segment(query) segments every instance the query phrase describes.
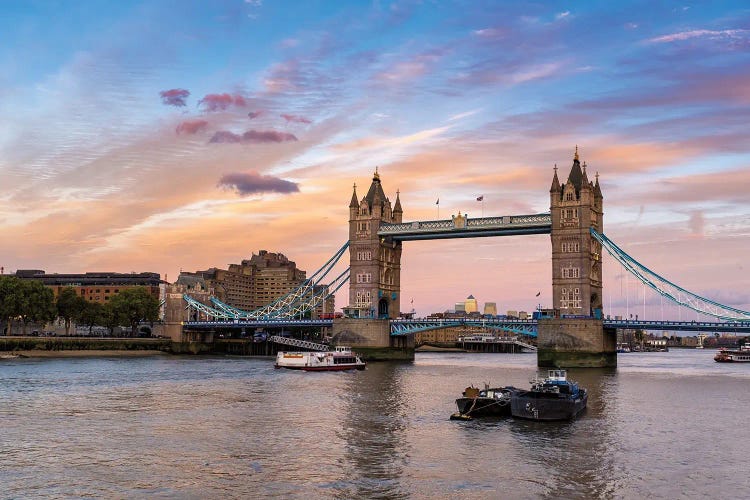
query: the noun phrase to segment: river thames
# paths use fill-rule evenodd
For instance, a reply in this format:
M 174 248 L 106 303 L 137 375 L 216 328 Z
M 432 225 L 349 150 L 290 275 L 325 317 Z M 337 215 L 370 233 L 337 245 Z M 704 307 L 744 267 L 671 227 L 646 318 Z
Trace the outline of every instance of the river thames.
M 326 498 L 750 498 L 747 418 L 750 413 L 750 365 L 715 364 L 712 350 L 674 350 L 667 353 L 620 353 L 618 369 L 569 370 L 569 376 L 591 391 L 587 411 L 575 421 L 559 423 L 540 423 L 509 419 L 449 421 L 456 399 L 468 384 L 515 385 L 523 388 L 537 371 L 534 354 L 418 353 L 414 363 L 369 363 L 365 372 L 314 373 L 274 370 L 272 358 L 154 356 L 0 360 L 0 498 L 251 498 L 255 497 Z

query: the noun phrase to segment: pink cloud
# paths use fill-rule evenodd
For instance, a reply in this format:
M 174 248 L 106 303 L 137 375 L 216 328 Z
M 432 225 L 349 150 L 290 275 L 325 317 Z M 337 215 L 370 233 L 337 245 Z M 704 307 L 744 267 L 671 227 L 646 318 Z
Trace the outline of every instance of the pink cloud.
M 308 124 L 312 123 L 312 121 L 302 116 L 287 114 L 281 114 L 280 116 L 286 120 L 288 124 L 288 122 L 292 122 L 299 123 Z
M 165 90 L 160 92 L 163 104 L 173 106 L 182 107 L 186 106 L 186 100 L 190 93 L 187 89 L 171 89 L 169 90 Z
M 205 120 L 197 119 L 195 120 L 186 120 L 180 123 L 176 128 L 176 134 L 187 134 L 192 135 L 206 128 L 209 123 Z
M 205 111 L 211 111 L 209 112 L 225 110 L 231 106 L 244 107 L 247 105 L 246 99 L 242 96 L 238 94 L 233 94 L 224 93 L 222 94 L 208 94 L 202 99 L 198 103 L 199 106 L 203 106 Z
M 296 136 L 292 134 L 270 130 L 264 131 L 249 130 L 241 135 L 228 131 L 217 131 L 208 143 L 269 143 L 273 142 L 278 143 L 298 140 Z

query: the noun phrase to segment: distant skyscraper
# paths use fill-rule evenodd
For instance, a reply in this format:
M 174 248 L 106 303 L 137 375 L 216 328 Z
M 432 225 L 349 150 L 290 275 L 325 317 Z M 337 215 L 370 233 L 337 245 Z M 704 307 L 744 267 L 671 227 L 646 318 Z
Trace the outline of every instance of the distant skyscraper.
M 478 312 L 478 303 L 476 299 L 473 295 L 469 295 L 465 301 L 465 312 L 467 313 Z
M 484 309 L 483 314 L 486 315 L 490 315 L 494 316 L 497 315 L 497 306 L 495 302 L 486 302 L 484 305 Z

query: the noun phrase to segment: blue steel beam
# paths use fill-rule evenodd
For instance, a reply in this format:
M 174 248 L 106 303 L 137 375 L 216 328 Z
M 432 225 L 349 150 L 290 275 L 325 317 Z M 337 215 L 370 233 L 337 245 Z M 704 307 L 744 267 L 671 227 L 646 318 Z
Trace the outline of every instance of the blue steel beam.
M 258 320 L 232 319 L 234 320 L 214 321 L 188 321 L 182 323 L 184 327 L 188 327 L 192 329 L 234 328 L 263 328 L 286 327 L 331 327 L 333 319 L 301 319 L 297 320 L 291 319 L 283 320 L 279 319 L 273 320 Z
M 403 241 L 500 236 L 504 236 L 528 234 L 549 234 L 551 230 L 551 214 L 547 213 L 538 214 L 477 218 L 459 218 L 431 221 L 417 221 L 395 224 L 382 223 L 377 234 L 383 238 L 388 238 L 395 241 Z
M 537 324 L 535 320 L 511 320 L 489 319 L 456 318 L 446 319 L 436 319 L 429 318 L 425 319 L 399 319 L 391 320 L 391 336 L 405 335 L 418 332 L 467 325 L 465 326 L 485 327 L 491 329 L 535 337 L 537 336 Z
M 492 320 L 454 319 L 416 319 L 410 320 L 398 319 L 391 321 L 391 335 L 404 335 L 417 332 L 463 325 L 474 326 L 482 326 L 524 335 L 536 336 L 537 320 Z M 659 331 L 678 331 L 711 332 L 750 334 L 750 322 L 721 322 L 622 320 L 605 319 L 602 324 L 608 328 L 654 330 Z M 267 319 L 251 320 L 230 318 L 219 321 L 185 321 L 183 325 L 192 328 L 214 328 L 219 327 L 232 328 L 253 327 L 251 328 L 299 326 L 332 327 L 334 319 Z

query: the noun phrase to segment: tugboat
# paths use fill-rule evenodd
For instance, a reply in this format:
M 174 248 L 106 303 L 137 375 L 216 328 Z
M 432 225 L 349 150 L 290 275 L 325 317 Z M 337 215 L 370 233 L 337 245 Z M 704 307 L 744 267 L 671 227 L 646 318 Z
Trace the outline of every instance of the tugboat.
M 502 417 L 511 415 L 510 406 L 512 394 L 519 389 L 514 387 L 490 388 L 485 384 L 485 388 L 481 390 L 472 386 L 465 389 L 463 393 L 463 397 L 456 399 L 456 404 L 459 411 L 451 416 L 451 420 L 469 420 L 475 417 Z
M 544 421 L 563 420 L 568 420 L 575 417 L 586 408 L 587 400 L 587 389 L 580 388 L 576 382 L 568 381 L 565 370 L 549 370 L 547 378 L 541 379 L 536 378 L 531 381 L 532 386 L 530 390 L 521 390 L 514 392 L 511 398 L 511 413 L 513 417 L 527 419 Z
M 337 346 L 334 351 L 291 352 L 281 351 L 277 353 L 275 368 L 281 368 L 294 369 L 308 371 L 337 371 L 355 369 L 364 371 L 366 364 L 357 354 L 353 353 L 350 347 Z

